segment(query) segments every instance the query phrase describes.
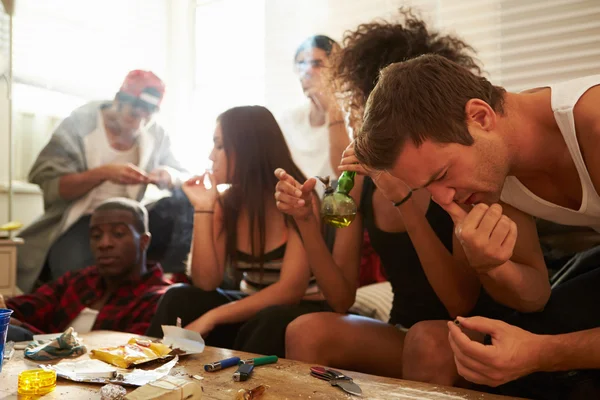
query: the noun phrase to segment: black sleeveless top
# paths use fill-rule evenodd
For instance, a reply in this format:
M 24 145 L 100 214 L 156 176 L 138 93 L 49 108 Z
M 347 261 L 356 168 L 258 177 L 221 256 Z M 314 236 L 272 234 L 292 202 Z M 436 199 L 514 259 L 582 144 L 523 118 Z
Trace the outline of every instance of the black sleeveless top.
M 376 187 L 371 178 L 365 176 L 361 198 L 360 211 L 363 217 L 363 223 L 368 232 L 373 249 L 378 253 L 386 275 L 394 293 L 394 298 L 389 323 L 394 325 L 400 324 L 407 329 L 417 322 L 427 320 L 448 320 L 450 317 L 445 307 L 428 281 L 412 242 L 407 232 L 394 233 L 382 231 L 376 227 L 373 211 L 373 205 L 372 200 Z M 437 236 L 449 252 L 452 252 L 453 236 L 453 222 L 448 214 L 435 202 L 431 201 L 426 214 L 426 218 Z M 503 319 L 514 311 L 494 301 L 482 287 L 477 303 L 469 315 L 480 315 L 496 319 Z
M 394 292 L 394 298 L 389 323 L 394 324 L 400 324 L 404 327 L 408 328 L 417 322 L 427 320 L 450 319 L 448 312 L 429 283 L 421 264 L 416 251 L 407 232 L 386 232 L 377 228 L 375 223 L 372 200 L 376 187 L 371 178 L 365 176 L 361 198 L 360 210 L 363 216 L 363 223 L 368 232 L 373 249 L 380 255 L 382 266 Z M 426 218 L 439 239 L 448 250 L 452 253 L 453 223 L 449 215 L 435 202 L 431 201 L 426 214 Z

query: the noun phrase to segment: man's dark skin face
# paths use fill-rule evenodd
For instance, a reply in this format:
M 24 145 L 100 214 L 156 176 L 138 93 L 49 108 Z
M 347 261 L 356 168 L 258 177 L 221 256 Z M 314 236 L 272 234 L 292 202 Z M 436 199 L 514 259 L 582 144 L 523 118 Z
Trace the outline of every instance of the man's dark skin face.
M 110 286 L 118 285 L 121 281 L 143 275 L 146 271 L 146 251 L 150 241 L 150 233 L 139 233 L 135 227 L 135 217 L 131 212 L 124 210 L 98 210 L 92 215 L 90 223 L 90 246 L 96 260 L 96 265 L 100 274 Z

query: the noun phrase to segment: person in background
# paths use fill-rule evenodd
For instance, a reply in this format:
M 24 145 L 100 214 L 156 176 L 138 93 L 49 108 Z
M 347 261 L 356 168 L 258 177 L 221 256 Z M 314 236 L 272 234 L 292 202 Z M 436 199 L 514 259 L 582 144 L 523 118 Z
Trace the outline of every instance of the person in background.
M 334 40 L 324 35 L 318 35 L 310 37 L 303 41 L 296 51 L 294 59 L 294 66 L 302 87 L 303 92 L 309 101 L 305 104 L 287 112 L 278 120 L 294 160 L 306 176 L 329 176 L 334 180 L 338 175 L 337 167 L 343 152 L 350 141 L 348 134 L 345 128 L 344 117 L 329 87 L 327 80 L 327 70 L 330 66 L 330 57 L 338 46 Z
M 93 263 L 93 258 L 88 245 L 88 228 L 92 211 L 107 198 L 122 197 L 141 200 L 148 184 L 152 183 L 162 188 L 170 188 L 177 183 L 182 168 L 173 155 L 169 135 L 152 119 L 159 110 L 166 85 L 151 71 L 134 70 L 129 73 L 113 100 L 89 103 L 73 111 L 71 115 L 63 120 L 37 158 L 29 173 L 29 180 L 42 188 L 45 213 L 19 235 L 25 240 L 24 245 L 19 247 L 17 283 L 19 288 L 25 292 L 31 291 L 43 268 L 47 263 L 52 279 L 57 279 L 69 271 L 81 269 Z
M 600 229 L 600 166 L 595 155 L 600 141 L 600 75 L 586 76 L 517 93 L 511 93 L 449 60 L 434 54 L 391 65 L 382 71 L 379 80 L 368 101 L 363 127 L 355 142 L 355 153 L 360 162 L 372 168 L 385 169 L 414 189 L 425 185 L 437 202 L 451 214 L 463 241 L 479 236 L 464 228 L 470 221 L 505 202 L 528 214 L 558 223 Z M 538 398 L 570 398 L 583 385 L 586 398 L 598 398 L 600 394 L 600 314 L 598 310 L 600 271 L 597 259 L 596 267 L 556 287 L 543 311 L 532 315 L 516 315 L 505 322 L 481 317 L 458 318 L 462 327 L 492 336 L 488 346 L 473 340 L 454 324 L 450 324 L 450 342 L 458 371 L 468 381 L 497 387 L 513 380 L 515 386 L 525 383 L 515 395 Z M 522 281 L 522 292 L 530 291 L 532 280 L 515 269 L 510 274 Z M 502 267 L 491 264 L 488 274 L 499 275 Z M 460 206 L 466 204 L 476 204 L 468 213 Z
M 358 172 L 351 195 L 358 203 L 359 212 L 350 227 L 338 230 L 333 255 L 328 252 L 318 234 L 318 224 L 311 212 L 313 178 L 302 184 L 281 169 L 275 173 L 280 179 L 276 196 L 278 208 L 294 217 L 302 236 L 312 270 L 327 301 L 337 313 L 317 313 L 301 316 L 289 325 L 286 334 L 286 357 L 302 361 L 381 375 L 448 385 L 456 384 L 458 379 L 448 338 L 447 321 L 459 315 L 478 315 L 499 316 L 510 312 L 493 301 L 524 312 L 542 309 L 550 292 L 546 270 L 540 248 L 534 241 L 528 244 L 523 241 L 536 235 L 533 222 L 513 210 L 507 210 L 519 224 L 520 233 L 514 253 L 499 252 L 491 246 L 479 249 L 468 248 L 455 237 L 452 218 L 422 190 L 415 192 L 407 201 L 399 202 L 405 195 L 406 186 L 389 174 L 367 171 L 358 164 L 350 145 L 345 152 L 341 169 L 351 169 Z M 377 81 L 378 71 L 389 64 L 432 53 L 454 60 L 470 70 L 479 73 L 480 69 L 470 54 L 472 49 L 458 38 L 428 30 L 427 25 L 408 10 L 401 10 L 402 22 L 378 22 L 360 25 L 356 30 L 346 33 L 342 49 L 332 63 L 336 86 L 352 95 L 343 99 L 350 112 L 354 130 L 359 124 L 366 99 Z M 372 319 L 346 314 L 355 298 L 362 228 L 368 231 L 374 248 L 379 255 L 394 292 L 393 306 L 388 325 Z M 520 263 L 537 281 L 529 286 L 527 294 L 514 289 L 512 283 L 486 276 L 470 261 L 473 254 L 487 262 L 491 256 L 498 256 L 505 267 Z M 515 235 L 506 240 L 517 240 Z
M 113 198 L 100 203 L 90 218 L 89 231 L 89 244 L 96 264 L 86 268 L 65 273 L 61 278 L 40 287 L 33 293 L 5 299 L 6 308 L 14 310 L 10 324 L 37 334 L 61 332 L 72 326 L 78 334 L 94 330 L 109 330 L 145 334 L 160 298 L 166 291 L 171 282 L 165 279 L 160 265 L 147 263 L 146 254 L 151 238 L 148 228 L 148 216 L 145 207 L 133 199 Z
M 213 172 L 191 178 L 182 187 L 194 208 L 194 229 L 190 263 L 193 286 L 185 285 L 173 287 L 163 297 L 147 334 L 156 337 L 161 336 L 161 325 L 174 324 L 179 316 L 185 328 L 199 332 L 209 345 L 225 348 L 243 349 L 247 346 L 255 348 L 274 339 L 268 335 L 255 335 L 248 322 L 262 310 L 273 305 L 296 305 L 300 312 L 320 311 L 327 308 L 323 301 L 309 301 L 319 296 L 318 289 L 311 278 L 305 249 L 293 220 L 278 211 L 272 196 L 277 182 L 271 171 L 285 164 L 293 176 L 304 180 L 304 175 L 295 164 L 276 120 L 266 108 L 259 106 L 245 106 L 229 109 L 218 117 L 214 137 L 214 147 L 210 155 Z M 221 184 L 230 184 L 229 188 L 221 194 L 216 188 Z M 210 188 L 205 187 L 205 179 L 210 180 Z

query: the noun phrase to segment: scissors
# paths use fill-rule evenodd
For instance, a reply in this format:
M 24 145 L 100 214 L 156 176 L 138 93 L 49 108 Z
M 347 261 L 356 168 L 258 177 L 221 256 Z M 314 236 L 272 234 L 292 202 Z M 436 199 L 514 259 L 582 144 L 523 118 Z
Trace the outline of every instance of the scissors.
M 329 382 L 333 386 L 337 386 L 346 392 L 355 395 L 361 396 L 362 392 L 361 388 L 355 383 L 354 383 L 352 378 L 345 375 L 338 371 L 321 367 L 310 367 L 311 375 L 315 377 Z

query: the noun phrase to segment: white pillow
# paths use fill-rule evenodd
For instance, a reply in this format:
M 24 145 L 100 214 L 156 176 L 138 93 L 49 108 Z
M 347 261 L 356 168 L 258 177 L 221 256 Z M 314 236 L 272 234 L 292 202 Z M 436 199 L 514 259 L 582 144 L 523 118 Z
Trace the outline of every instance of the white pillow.
M 389 319 L 393 300 L 393 294 L 390 282 L 381 282 L 361 287 L 357 290 L 356 299 L 354 304 L 349 311 L 359 315 L 376 319 L 381 321 L 387 323 Z

